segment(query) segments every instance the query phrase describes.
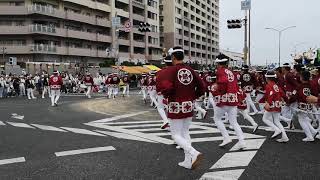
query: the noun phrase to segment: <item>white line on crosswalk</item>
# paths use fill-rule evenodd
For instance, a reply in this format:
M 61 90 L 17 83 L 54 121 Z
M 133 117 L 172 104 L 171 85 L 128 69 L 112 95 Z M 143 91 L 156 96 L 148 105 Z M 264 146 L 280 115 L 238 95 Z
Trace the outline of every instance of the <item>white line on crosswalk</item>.
M 125 128 L 131 128 L 131 129 L 135 128 L 139 128 L 146 127 L 146 128 L 151 127 L 159 127 L 158 130 L 162 124 L 163 123 L 158 123 L 160 124 L 145 124 L 131 125 L 126 125 L 118 126 L 116 127 Z
M 190 135 L 197 134 L 212 134 L 217 133 L 211 130 L 196 130 L 194 131 L 190 131 L 189 133 Z M 171 135 L 170 132 L 159 132 L 161 133 L 155 132 L 157 133 L 147 133 L 150 134 L 160 136 L 164 136 Z
M 266 139 L 247 139 L 246 141 L 245 139 L 246 146 L 246 150 L 257 150 L 261 147 L 265 140 Z M 230 151 L 236 151 L 238 150 L 237 145 L 238 147 L 238 143 L 233 147 L 232 147 Z
M 91 123 L 104 123 L 112 121 L 121 119 L 135 116 L 147 113 L 148 112 L 150 111 L 142 111 L 140 112 L 133 113 L 121 115 L 120 116 L 116 116 L 109 118 L 107 118 L 103 119 L 90 122 Z
M 92 135 L 99 136 L 105 136 L 105 135 L 95 132 L 85 129 L 74 128 L 64 127 L 59 127 L 62 129 L 78 134 Z
M 135 136 L 146 139 L 153 141 L 159 142 L 165 144 L 173 144 L 173 141 L 169 139 L 156 136 L 155 136 L 151 134 L 147 134 L 135 131 L 130 129 L 131 130 L 121 128 L 114 126 L 110 126 L 102 124 L 96 123 L 86 123 L 86 125 L 87 125 L 99 128 L 106 129 L 123 133 Z
M 124 125 L 129 124 L 127 125 L 132 124 L 142 124 L 153 123 L 162 124 L 162 120 L 156 120 L 154 121 L 134 121 L 130 122 L 132 121 L 128 122 L 127 121 L 125 122 L 114 122 L 104 123 L 102 124 L 111 125 Z
M 9 124 L 16 127 L 29 128 L 30 128 L 34 129 L 35 128 L 27 124 L 23 123 L 10 122 L 6 122 Z
M 115 148 L 111 146 L 106 146 L 108 147 L 100 147 L 84 149 L 74 150 L 58 152 L 55 152 L 55 154 L 57 157 L 73 155 L 82 154 L 98 152 L 109 151 L 116 150 Z
M 44 125 L 34 124 L 30 124 L 33 126 L 38 128 L 42 130 L 51 131 L 64 132 L 68 132 L 64 130 L 56 127 Z
M 0 120 L 0 125 L 7 125 L 1 121 Z
M 210 169 L 226 168 L 237 167 L 243 167 L 248 166 L 250 162 L 253 158 L 257 152 L 258 151 L 245 151 L 243 152 L 237 152 L 227 153 L 218 160 Z
M 96 132 L 104 134 L 118 138 L 122 139 L 133 140 L 147 142 L 154 143 L 158 143 L 154 141 L 153 141 L 143 138 L 135 136 L 130 135 L 123 133 L 113 132 L 105 131 L 95 130 Z
M 25 162 L 25 158 L 23 157 L 18 157 L 20 158 L 16 158 L 6 159 L 0 160 L 0 165 L 11 164 L 16 163 Z
M 213 172 L 209 172 L 204 174 L 200 179 L 201 180 L 238 180 L 242 174 L 245 170 L 246 169 L 237 169 L 235 170 L 219 171 Z

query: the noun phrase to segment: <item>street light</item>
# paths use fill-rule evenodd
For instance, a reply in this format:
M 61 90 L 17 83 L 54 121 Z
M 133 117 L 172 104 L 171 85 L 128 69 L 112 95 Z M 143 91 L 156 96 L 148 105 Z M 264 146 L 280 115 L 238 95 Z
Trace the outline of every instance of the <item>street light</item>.
M 280 68 L 281 64 L 281 36 L 282 32 L 286 31 L 287 30 L 292 28 L 296 28 L 296 26 L 289 26 L 291 27 L 287 27 L 285 28 L 280 30 L 273 28 L 266 28 L 264 29 L 271 30 L 278 32 L 279 36 L 279 61 L 278 59 L 279 63 L 278 61 L 279 65 Z

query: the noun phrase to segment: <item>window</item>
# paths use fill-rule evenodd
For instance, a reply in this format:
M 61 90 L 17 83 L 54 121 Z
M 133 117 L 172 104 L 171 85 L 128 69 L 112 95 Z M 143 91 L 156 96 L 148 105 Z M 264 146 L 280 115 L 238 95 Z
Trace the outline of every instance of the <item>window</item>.
M 157 14 L 155 13 L 151 13 L 153 12 L 148 11 L 148 18 L 155 20 L 157 20 Z

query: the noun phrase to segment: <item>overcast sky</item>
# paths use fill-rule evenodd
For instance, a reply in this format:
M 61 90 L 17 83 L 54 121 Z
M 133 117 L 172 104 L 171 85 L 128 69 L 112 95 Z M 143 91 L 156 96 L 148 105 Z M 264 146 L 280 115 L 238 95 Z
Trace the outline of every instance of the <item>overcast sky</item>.
M 251 16 L 252 20 L 251 29 L 251 60 L 252 64 L 265 64 L 267 60 L 273 62 L 278 62 L 278 33 L 270 30 L 265 30 L 266 27 L 272 27 L 277 29 L 281 29 L 290 26 L 297 26 L 297 28 L 287 30 L 282 34 L 281 57 L 282 62 L 288 62 L 292 59 L 290 55 L 295 52 L 295 44 L 297 51 L 301 52 L 311 47 L 313 48 L 320 47 L 320 0 L 251 0 L 252 7 Z M 243 29 L 227 29 L 227 19 L 240 18 L 244 18 L 244 13 L 241 9 L 241 0 L 220 0 L 220 48 L 238 52 L 242 52 L 244 44 L 243 40 L 244 34 Z

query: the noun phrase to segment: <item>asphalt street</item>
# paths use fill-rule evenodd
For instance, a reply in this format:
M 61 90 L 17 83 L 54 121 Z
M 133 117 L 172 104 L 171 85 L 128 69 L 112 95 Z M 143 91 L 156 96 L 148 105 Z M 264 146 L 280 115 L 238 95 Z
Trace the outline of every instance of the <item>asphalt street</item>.
M 254 119 L 261 125 L 260 129 L 253 135 L 251 126 L 239 116 L 239 123 L 245 133 L 248 149 L 244 151 L 239 151 L 235 149 L 237 141 L 235 140 L 225 148 L 218 148 L 222 138 L 213 122 L 213 112 L 209 109 L 209 117 L 204 120 L 195 120 L 190 130 L 194 147 L 204 154 L 204 159 L 200 167 L 193 171 L 184 169 L 178 166 L 178 162 L 183 161 L 183 151 L 176 148 L 167 130 L 160 130 L 160 117 L 155 109 L 143 103 L 140 95 L 133 95 L 125 98 L 109 99 L 100 96 L 88 99 L 83 96 L 69 96 L 61 97 L 59 107 L 51 107 L 49 99 L 28 100 L 24 98 L 0 99 L 0 180 L 23 179 L 41 180 L 60 179 L 92 180 L 105 179 L 125 180 L 176 179 L 190 180 L 199 179 L 238 179 L 242 180 L 273 179 L 305 179 L 316 180 L 320 179 L 320 158 L 319 154 L 320 142 L 307 143 L 300 141 L 306 136 L 298 129 L 288 133 L 290 140 L 287 144 L 280 144 L 269 138 L 273 134 L 265 128 L 260 115 L 255 115 Z M 233 131 L 229 129 L 231 134 L 235 137 Z M 294 122 L 299 129 L 298 121 Z

